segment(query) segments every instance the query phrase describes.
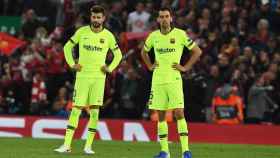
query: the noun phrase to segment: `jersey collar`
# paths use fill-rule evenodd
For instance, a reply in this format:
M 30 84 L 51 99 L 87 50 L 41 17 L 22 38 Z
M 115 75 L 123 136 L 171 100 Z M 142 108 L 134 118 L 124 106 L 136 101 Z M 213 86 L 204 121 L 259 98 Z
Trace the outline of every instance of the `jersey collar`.
M 171 26 L 171 27 L 170 31 L 164 34 L 161 32 L 161 29 L 159 29 L 161 34 L 163 35 L 167 35 L 171 32 L 173 31 L 174 27 L 175 26 Z
M 89 25 L 90 29 L 92 32 L 93 33 L 97 34 L 103 32 L 104 28 L 103 26 L 100 32 L 94 32 L 91 25 Z

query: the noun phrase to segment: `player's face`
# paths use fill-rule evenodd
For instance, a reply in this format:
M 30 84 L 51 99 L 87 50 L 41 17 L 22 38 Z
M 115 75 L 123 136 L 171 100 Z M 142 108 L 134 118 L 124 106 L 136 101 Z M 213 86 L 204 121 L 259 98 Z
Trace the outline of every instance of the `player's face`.
M 103 25 L 103 23 L 105 20 L 105 16 L 101 13 L 92 13 L 91 16 L 91 23 L 93 27 L 97 28 Z
M 169 27 L 171 25 L 172 19 L 172 18 L 169 11 L 159 11 L 159 15 L 157 19 L 157 21 L 160 25 L 162 27 Z

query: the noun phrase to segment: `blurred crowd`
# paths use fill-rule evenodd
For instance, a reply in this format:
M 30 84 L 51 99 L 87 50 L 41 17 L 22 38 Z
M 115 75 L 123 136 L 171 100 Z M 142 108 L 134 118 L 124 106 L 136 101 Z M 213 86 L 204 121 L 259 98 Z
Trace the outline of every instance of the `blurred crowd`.
M 124 0 L 118 1 L 110 0 L 104 1 L 74 0 L 50 0 L 46 1 L 26 0 L 18 0 L 12 1 L 0 0 L 0 15 L 17 16 L 22 16 L 22 26 L 20 31 L 13 35 L 28 42 L 27 46 L 17 50 L 10 56 L 0 55 L 0 114 L 15 114 L 48 115 L 67 117 L 71 108 L 71 102 L 74 80 L 74 72 L 70 70 L 65 62 L 63 52 L 63 45 L 79 27 L 89 23 L 89 8 L 94 4 L 102 4 L 107 10 L 107 17 L 105 26 L 115 34 L 119 42 L 124 32 L 146 33 L 158 28 L 156 21 L 158 7 L 167 6 L 173 8 L 173 25 L 186 31 L 191 38 L 198 44 L 203 51 L 203 55 L 192 71 L 183 74 L 185 97 L 185 109 L 188 120 L 193 121 L 206 121 L 211 122 L 214 114 L 213 105 L 218 97 L 226 99 L 231 95 L 239 96 L 244 117 L 242 121 L 250 123 L 280 123 L 280 75 L 279 71 L 280 57 L 280 0 L 152 0 Z M 150 115 L 146 105 L 148 98 L 152 73 L 147 70 L 140 57 L 140 53 L 144 38 L 129 41 L 127 45 L 120 45 L 123 51 L 124 57 L 120 65 L 114 73 L 108 76 L 105 91 L 104 107 L 102 108 L 101 117 L 143 119 L 148 119 Z M 189 58 L 189 51 L 185 50 L 182 59 L 182 64 Z M 78 57 L 77 48 L 73 56 Z M 108 54 L 108 64 L 112 56 Z

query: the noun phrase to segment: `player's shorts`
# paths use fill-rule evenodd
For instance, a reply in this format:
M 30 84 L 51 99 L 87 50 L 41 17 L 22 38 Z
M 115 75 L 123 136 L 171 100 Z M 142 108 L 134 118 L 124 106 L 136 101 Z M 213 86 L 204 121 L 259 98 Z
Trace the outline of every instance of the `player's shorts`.
M 85 106 L 94 105 L 101 106 L 103 105 L 104 91 L 105 83 L 105 79 L 99 78 L 76 78 L 76 80 L 73 94 L 73 98 L 74 106 Z
M 152 84 L 152 85 L 149 102 L 149 109 L 158 110 L 166 110 L 180 108 L 184 108 L 184 100 L 183 89 L 182 80 L 178 80 L 176 81 L 171 83 L 161 84 Z

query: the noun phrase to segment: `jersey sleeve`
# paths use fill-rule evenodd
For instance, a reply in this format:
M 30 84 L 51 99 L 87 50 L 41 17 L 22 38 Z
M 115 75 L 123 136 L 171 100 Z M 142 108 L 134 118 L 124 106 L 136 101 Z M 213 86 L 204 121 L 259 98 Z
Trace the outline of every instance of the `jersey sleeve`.
M 190 38 L 189 37 L 185 32 L 181 35 L 183 35 L 182 39 L 183 37 L 183 45 L 189 49 L 189 50 L 193 50 L 191 49 L 197 44 Z
M 122 54 L 119 47 L 113 34 L 111 34 L 109 38 L 110 39 L 109 43 L 109 47 L 111 50 L 114 56 L 113 60 L 109 66 L 109 71 L 111 72 L 117 67 L 120 62 L 122 58 Z
M 113 34 L 110 34 L 109 37 L 109 47 L 113 52 L 115 49 L 119 49 L 119 47 Z
M 150 51 L 153 46 L 153 39 L 152 32 L 151 35 L 150 33 L 145 41 L 144 45 L 144 49 L 146 52 Z
M 81 32 L 79 28 L 75 33 L 69 40 L 74 44 L 78 44 L 80 39 L 80 33 L 81 35 L 80 31 Z
M 74 66 L 75 62 L 72 54 L 72 50 L 75 45 L 79 43 L 80 35 L 80 29 L 78 29 L 75 33 L 68 41 L 64 46 L 64 53 L 65 59 L 68 65 L 72 68 Z

